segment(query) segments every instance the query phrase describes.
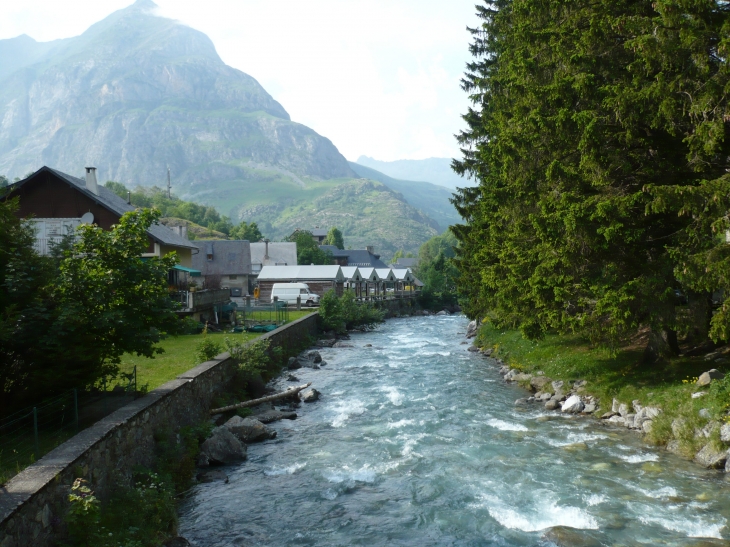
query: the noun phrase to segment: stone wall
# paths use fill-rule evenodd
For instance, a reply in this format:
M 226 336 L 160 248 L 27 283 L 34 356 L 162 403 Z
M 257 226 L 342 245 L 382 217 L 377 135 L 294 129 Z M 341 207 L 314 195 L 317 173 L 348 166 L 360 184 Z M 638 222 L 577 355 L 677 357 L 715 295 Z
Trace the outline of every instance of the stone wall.
M 225 352 L 212 360 L 201 364 L 106 417 L 47 454 L 0 488 L 0 547 L 52 546 L 63 527 L 63 517 L 68 509 L 67 496 L 75 478 L 82 477 L 89 480 L 95 493 L 103 499 L 115 477 L 129 476 L 136 465 L 150 466 L 153 460 L 154 448 L 153 432 L 157 430 L 195 424 L 207 418 L 213 396 L 224 390 L 236 367 Z M 311 314 L 258 338 L 270 340 L 272 346 L 287 348 L 298 347 L 317 332 L 317 314 Z

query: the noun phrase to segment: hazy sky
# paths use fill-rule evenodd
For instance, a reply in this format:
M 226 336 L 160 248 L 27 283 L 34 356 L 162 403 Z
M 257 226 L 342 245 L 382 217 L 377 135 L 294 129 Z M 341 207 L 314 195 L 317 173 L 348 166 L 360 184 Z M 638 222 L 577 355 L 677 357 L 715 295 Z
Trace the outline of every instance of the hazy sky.
M 469 104 L 459 84 L 467 60 L 470 37 L 465 27 L 477 25 L 475 0 L 156 0 L 161 15 L 174 18 L 209 35 L 224 62 L 255 77 L 289 112 L 293 120 L 305 124 L 330 139 L 348 159 L 354 160 L 362 154 L 382 160 L 419 159 L 435 156 L 452 157 L 459 152 L 453 135 L 464 126 L 460 116 Z M 129 0 L 26 0 L 20 2 L 0 1 L 0 38 L 9 38 L 25 33 L 41 42 L 80 34 L 93 23 L 133 2 Z

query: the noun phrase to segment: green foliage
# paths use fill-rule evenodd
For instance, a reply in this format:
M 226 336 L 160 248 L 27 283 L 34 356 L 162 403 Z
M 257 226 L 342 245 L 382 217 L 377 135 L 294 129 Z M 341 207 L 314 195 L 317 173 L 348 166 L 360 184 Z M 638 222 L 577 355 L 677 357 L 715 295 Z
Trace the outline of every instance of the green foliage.
M 259 229 L 255 222 L 248 224 L 243 222 L 236 227 L 228 217 L 219 214 L 214 207 L 206 206 L 182 200 L 173 195 L 168 199 L 166 190 L 156 187 L 147 188 L 139 187 L 130 192 L 123 184 L 113 181 L 107 181 L 104 186 L 126 200 L 129 194 L 132 205 L 140 207 L 160 209 L 162 217 L 171 217 L 184 219 L 214 231 L 220 232 L 233 239 L 246 239 L 250 241 L 258 241 L 263 238 Z
M 270 353 L 270 344 L 269 340 L 261 340 L 253 342 L 238 341 L 225 338 L 225 343 L 227 350 L 238 365 L 240 371 L 249 374 L 260 374 L 266 371 L 271 362 Z
M 334 290 L 326 292 L 320 300 L 319 317 L 323 329 L 339 332 L 358 327 L 369 327 L 384 320 L 384 313 L 376 308 L 370 303 L 358 302 L 353 291 L 345 291 L 341 297 L 337 296 Z
M 331 245 L 335 246 L 339 249 L 344 249 L 344 241 L 342 232 L 336 227 L 331 227 L 323 243 L 326 245 Z
M 311 232 L 303 230 L 297 230 L 287 238 L 287 241 L 296 243 L 297 247 L 297 262 L 301 265 L 323 265 L 332 264 L 332 257 L 331 253 L 322 250 L 314 239 Z
M 231 239 L 243 240 L 247 240 L 250 242 L 257 242 L 263 239 L 263 236 L 256 222 L 247 223 L 242 221 L 239 225 L 230 230 L 230 235 Z
M 99 530 L 100 504 L 99 500 L 94 496 L 94 492 L 87 486 L 87 481 L 77 477 L 72 486 L 68 498 L 70 506 L 66 518 L 66 522 L 71 545 L 88 546 L 97 545 L 100 538 Z
M 464 158 L 454 163 L 455 171 L 475 178 L 480 186 L 459 190 L 454 203 L 467 224 L 453 228 L 460 242 L 455 261 L 461 273 L 458 287 L 468 296 L 467 315 L 474 317 L 490 312 L 497 326 L 517 325 L 527 337 L 537 339 L 550 330 L 584 333 L 597 342 L 617 342 L 641 325 L 668 331 L 677 327 L 675 290 L 685 285 L 707 293 L 725 282 L 725 250 L 717 237 L 727 225 L 723 217 L 730 206 L 726 172 L 730 146 L 726 133 L 728 69 L 727 60 L 728 5 L 724 2 L 629 1 L 601 0 L 593 3 L 537 2 L 533 0 L 486 0 L 477 10 L 483 24 L 473 31 L 472 62 L 462 83 L 474 106 L 464 117 L 469 128 L 459 136 Z M 727 317 L 720 313 L 713 325 L 715 337 L 726 336 Z M 703 271 L 708 258 L 717 268 Z
M 196 345 L 195 352 L 195 356 L 198 362 L 205 362 L 213 359 L 222 352 L 223 347 L 222 343 L 214 340 L 208 333 L 207 322 L 203 330 L 203 339 Z
M 459 277 L 459 272 L 456 267 L 453 260 L 458 242 L 452 231 L 448 230 L 442 234 L 432 238 L 422 245 L 419 251 L 418 264 L 415 273 L 416 277 L 424 283 L 420 299 L 421 305 L 428 309 L 442 309 L 447 306 L 453 306 L 458 302 L 457 287 L 457 281 Z
M 175 257 L 140 259 L 148 246 L 147 227 L 157 219 L 158 213 L 147 210 L 128 213 L 108 232 L 94 226 L 81 226 L 75 235 L 77 242 L 68 237 L 47 257 L 38 256 L 33 249 L 34 236 L 31 229 L 16 218 L 17 200 L 0 203 L 0 349 L 0 385 L 2 406 L 9 408 L 20 402 L 27 404 L 55 392 L 92 385 L 103 376 L 115 376 L 121 355 L 128 352 L 150 357 L 161 351 L 155 347 L 163 332 L 176 332 L 180 325 L 167 291 L 167 272 L 176 261 Z M 60 365 L 73 362 L 73 367 Z

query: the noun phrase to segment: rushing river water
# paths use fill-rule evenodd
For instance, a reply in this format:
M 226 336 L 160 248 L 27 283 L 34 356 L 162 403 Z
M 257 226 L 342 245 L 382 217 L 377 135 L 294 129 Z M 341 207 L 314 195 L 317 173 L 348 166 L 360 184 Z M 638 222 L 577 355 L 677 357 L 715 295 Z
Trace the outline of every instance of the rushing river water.
M 231 481 L 196 485 L 181 507 L 180 533 L 197 546 L 403 545 L 524 546 L 547 545 L 540 539 L 547 528 L 560 525 L 589 530 L 605 545 L 687 545 L 689 537 L 730 538 L 730 485 L 720 473 L 706 471 L 664 451 L 643 445 L 638 434 L 603 425 L 590 419 L 547 412 L 535 405 L 521 410 L 512 403 L 525 392 L 502 381 L 495 366 L 462 344 L 467 321 L 463 316 L 392 319 L 371 333 L 352 335 L 352 347 L 321 350 L 328 365 L 319 370 L 302 369 L 295 372 L 301 381 L 310 381 L 323 395 L 319 402 L 300 406 L 298 420 L 273 423 L 279 434 L 275 440 L 249 446 L 249 461 L 226 469 Z

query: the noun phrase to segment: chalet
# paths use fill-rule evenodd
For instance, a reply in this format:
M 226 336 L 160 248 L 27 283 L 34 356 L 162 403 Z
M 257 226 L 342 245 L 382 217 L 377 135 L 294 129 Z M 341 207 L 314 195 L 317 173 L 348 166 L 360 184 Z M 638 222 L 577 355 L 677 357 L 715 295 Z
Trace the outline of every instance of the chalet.
M 84 180 L 45 166 L 33 174 L 11 186 L 9 192 L 3 199 L 19 198 L 18 217 L 28 219 L 35 225 L 36 233 L 35 248 L 41 254 L 47 254 L 53 242 L 58 242 L 82 223 L 93 224 L 107 230 L 118 223 L 121 215 L 137 209 L 110 190 L 98 184 L 95 167 L 87 167 Z M 147 229 L 149 244 L 142 257 L 161 257 L 172 253 L 176 254 L 179 262 L 169 274 L 168 280 L 172 297 L 183 305 L 178 311 L 181 315 L 192 315 L 198 319 L 217 318 L 216 307 L 228 301 L 222 293 L 215 294 L 205 291 L 195 293 L 188 290 L 192 277 L 200 276 L 200 272 L 192 267 L 192 257 L 199 249 L 179 232 L 160 224 L 154 224 Z
M 307 230 L 311 233 L 314 240 L 318 245 L 322 245 L 328 234 L 328 230 L 317 227 L 316 226 L 313 230 Z M 297 233 L 302 231 L 302 229 L 298 228 L 291 234 L 290 239 L 292 239 Z
M 274 283 L 306 283 L 312 292 L 321 296 L 329 290 L 335 290 L 338 295 L 343 294 L 345 277 L 340 266 L 334 265 L 325 265 L 323 266 L 264 266 L 258 276 L 259 300 L 263 302 L 268 302 L 271 296 L 271 291 Z
M 193 256 L 193 267 L 201 272 L 201 277 L 204 288 L 230 288 L 232 296 L 245 296 L 249 294 L 249 277 L 251 273 L 251 253 L 249 240 L 197 240 L 193 242 L 200 251 Z

